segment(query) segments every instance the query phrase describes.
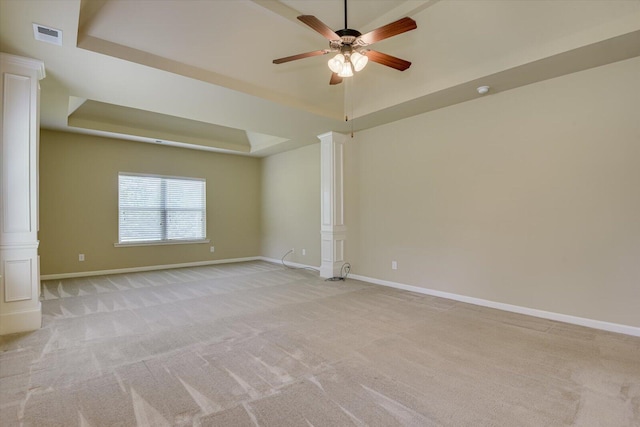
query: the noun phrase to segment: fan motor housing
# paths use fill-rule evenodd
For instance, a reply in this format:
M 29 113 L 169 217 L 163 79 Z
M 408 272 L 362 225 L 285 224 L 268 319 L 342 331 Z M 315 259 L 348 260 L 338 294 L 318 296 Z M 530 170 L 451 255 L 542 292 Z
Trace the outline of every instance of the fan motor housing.
M 360 36 L 362 34 L 358 31 L 353 29 L 344 29 L 336 31 L 336 34 L 340 36 L 342 38 L 346 36 L 348 36 L 356 38 Z
M 359 31 L 352 29 L 341 29 L 334 32 L 341 38 L 338 40 L 334 40 L 330 41 L 330 46 L 332 50 L 340 50 L 344 46 L 351 46 L 355 44 L 357 39 L 361 34 Z

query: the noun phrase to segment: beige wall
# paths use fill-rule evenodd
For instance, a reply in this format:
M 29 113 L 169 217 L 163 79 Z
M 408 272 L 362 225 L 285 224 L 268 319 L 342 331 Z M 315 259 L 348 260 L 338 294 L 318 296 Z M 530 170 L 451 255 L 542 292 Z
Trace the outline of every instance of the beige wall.
M 347 258 L 356 274 L 488 300 L 639 327 L 640 315 L 640 57 L 500 93 L 358 133 L 346 146 Z M 398 271 L 391 270 L 391 260 L 398 261 Z
M 640 166 L 640 57 L 486 97 L 358 133 L 346 143 L 345 172 L 345 214 L 348 231 L 346 254 L 355 274 L 494 301 L 640 327 Z M 320 264 L 319 144 L 261 159 L 217 154 L 48 131 L 41 132 L 41 258 L 43 274 L 98 270 L 260 255 L 279 259 L 291 246 L 297 249 L 292 261 L 315 266 Z M 209 234 L 217 249 L 210 255 L 207 245 L 113 248 L 117 235 L 117 171 L 207 177 Z M 77 262 L 77 253 L 86 253 L 87 262 Z M 398 270 L 390 270 L 391 260 L 398 261 Z
M 262 164 L 262 255 L 279 260 L 290 248 L 296 248 L 295 254 L 287 256 L 286 260 L 314 266 L 320 266 L 320 143 L 264 158 Z M 306 249 L 306 255 L 302 256 L 302 249 Z
M 40 153 L 40 243 L 41 275 L 192 262 L 255 256 L 260 255 L 260 159 L 182 149 L 178 148 L 60 132 L 42 130 Z M 196 244 L 114 248 L 118 238 L 117 180 L 119 171 L 205 178 L 207 182 L 207 234 L 215 248 L 215 253 L 210 253 L 208 244 Z M 78 253 L 85 253 L 86 261 L 78 262 Z

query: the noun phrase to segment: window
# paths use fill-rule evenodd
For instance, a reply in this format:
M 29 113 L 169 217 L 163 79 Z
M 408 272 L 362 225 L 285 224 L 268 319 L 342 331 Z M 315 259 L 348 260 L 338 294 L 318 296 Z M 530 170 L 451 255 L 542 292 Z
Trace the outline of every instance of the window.
M 197 241 L 206 239 L 206 202 L 205 189 L 206 183 L 205 179 L 175 177 L 119 173 L 119 243 L 123 244 L 148 243 L 178 243 L 182 241 Z

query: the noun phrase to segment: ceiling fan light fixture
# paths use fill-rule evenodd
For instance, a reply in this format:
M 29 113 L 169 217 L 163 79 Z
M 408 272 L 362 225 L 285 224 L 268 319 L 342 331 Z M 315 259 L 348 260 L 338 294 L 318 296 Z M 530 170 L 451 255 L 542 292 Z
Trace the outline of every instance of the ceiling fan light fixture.
M 351 62 L 347 61 L 342 65 L 342 69 L 338 72 L 338 76 L 341 77 L 349 77 L 353 76 L 353 70 Z
M 345 56 L 342 54 L 337 54 L 336 56 L 332 58 L 328 61 L 328 65 L 331 71 L 335 73 L 339 73 L 342 72 L 343 67 L 345 63 Z
M 289 56 L 272 60 L 273 64 L 282 64 L 301 59 L 323 55 L 333 52 L 338 53 L 326 63 L 332 72 L 329 84 L 334 85 L 341 83 L 344 77 L 350 77 L 365 68 L 369 60 L 376 63 L 401 71 L 406 70 L 411 66 L 411 62 L 367 48 L 372 44 L 409 31 L 417 29 L 417 24 L 412 18 L 405 17 L 363 34 L 356 30 L 348 28 L 347 13 L 347 0 L 344 0 L 344 28 L 335 31 L 313 15 L 301 15 L 296 18 L 329 41 L 329 48 Z
M 350 59 L 352 64 L 355 71 L 358 72 L 365 68 L 368 62 L 368 57 L 358 52 L 353 52 L 351 55 Z

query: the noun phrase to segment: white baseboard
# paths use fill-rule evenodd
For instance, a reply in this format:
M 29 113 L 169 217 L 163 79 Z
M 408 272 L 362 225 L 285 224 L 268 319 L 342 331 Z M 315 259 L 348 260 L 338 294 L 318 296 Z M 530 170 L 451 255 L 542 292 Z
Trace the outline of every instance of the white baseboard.
M 441 291 L 353 274 L 349 274 L 350 278 L 375 284 L 458 301 L 536 317 L 623 334 L 640 337 L 640 327 L 636 327 L 574 316 L 503 303 Z M 50 280 L 116 274 L 200 266 L 260 260 L 277 264 L 282 264 L 282 260 L 261 256 L 249 257 L 163 265 L 146 266 L 118 269 L 42 275 L 40 280 Z M 286 261 L 286 265 L 296 268 L 308 268 L 319 271 L 319 267 L 294 262 Z M 35 313 L 24 313 L 30 320 L 24 322 L 20 321 L 19 324 L 39 324 L 34 329 L 39 328 L 40 321 L 35 319 Z M 8 320 L 3 318 L 3 324 L 9 325 Z
M 242 262 L 259 260 L 263 257 L 254 256 L 256 257 L 250 257 L 215 260 L 201 261 L 175 264 L 161 265 L 146 266 L 126 268 L 105 270 L 79 272 L 41 275 L 40 280 L 51 280 L 71 278 L 95 276 L 118 274 L 127 273 L 149 271 L 200 266 Z
M 31 331 L 40 329 L 42 325 L 41 305 L 39 302 L 37 309 L 25 311 L 6 313 L 0 314 L 0 335 L 3 335 Z
M 537 317 L 572 324 L 623 334 L 640 337 L 640 327 L 636 327 L 580 317 L 541 310 L 498 302 L 472 297 L 440 291 L 421 287 L 367 277 L 350 273 L 349 278 L 355 279 L 371 283 L 438 297 L 454 300 L 467 303 Z
M 304 264 L 288 261 L 285 260 L 285 264 L 288 266 L 296 268 L 308 268 L 318 271 L 321 269 L 318 267 Z M 280 259 L 275 259 L 261 256 L 257 258 L 263 261 L 274 263 L 281 265 L 282 265 L 282 260 Z

